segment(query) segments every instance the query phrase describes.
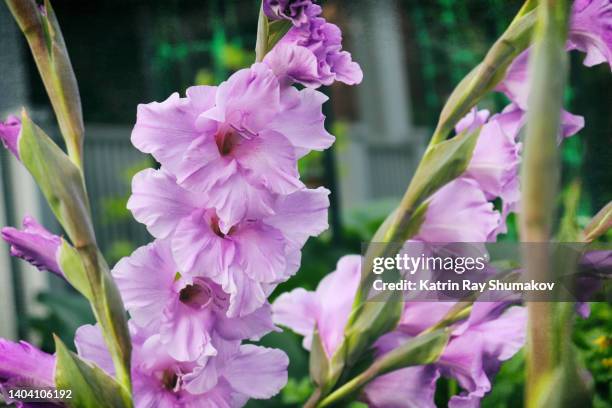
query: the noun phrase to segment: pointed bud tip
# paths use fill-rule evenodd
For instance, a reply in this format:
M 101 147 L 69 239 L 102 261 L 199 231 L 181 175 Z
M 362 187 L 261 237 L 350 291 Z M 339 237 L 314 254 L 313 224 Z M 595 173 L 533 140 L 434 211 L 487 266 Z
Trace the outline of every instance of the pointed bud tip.
M 13 115 L 9 115 L 5 121 L 0 123 L 0 139 L 5 147 L 18 159 L 20 159 L 19 150 L 19 140 L 21 133 L 21 121 L 18 117 Z
M 63 274 L 57 260 L 57 256 L 61 245 L 62 239 L 58 236 L 51 233 L 35 221 L 32 217 L 26 216 L 23 220 L 23 229 L 21 230 L 11 227 L 6 227 L 1 229 L 0 234 L 5 241 L 11 245 L 10 251 L 11 255 L 22 259 L 30 263 L 39 269 L 48 271 L 63 277 Z

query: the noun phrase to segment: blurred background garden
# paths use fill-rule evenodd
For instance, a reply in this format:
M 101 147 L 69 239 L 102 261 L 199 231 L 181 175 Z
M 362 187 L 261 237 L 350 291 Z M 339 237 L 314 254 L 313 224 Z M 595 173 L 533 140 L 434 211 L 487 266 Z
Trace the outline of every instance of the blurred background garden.
M 477 64 L 523 3 L 515 0 L 354 0 L 322 1 L 326 18 L 344 29 L 346 47 L 363 68 L 365 81 L 357 88 L 339 84 L 322 90 L 333 98 L 326 106 L 327 127 L 338 139 L 332 150 L 312 154 L 300 162 L 302 178 L 310 186 L 325 186 L 332 191 L 329 231 L 305 245 L 300 272 L 276 290 L 273 296 L 296 287 L 314 289 L 322 277 L 333 269 L 339 256 L 359 251 L 400 198 L 410 179 L 443 104 L 456 83 Z M 132 147 L 129 139 L 138 103 L 160 101 L 195 84 L 217 85 L 235 71 L 253 63 L 258 4 L 255 0 L 109 0 L 93 2 L 54 0 L 53 5 L 61 25 L 80 88 L 86 126 L 86 173 L 100 247 L 111 265 L 151 239 L 143 226 L 135 222 L 126 208 L 132 175 L 155 162 Z M 596 211 L 612 199 L 612 80 L 606 63 L 589 70 L 581 64 L 581 55 L 572 52 L 570 82 L 565 97 L 566 109 L 585 118 L 587 127 L 562 145 L 564 187 L 578 179 L 583 187 L 577 222 L 584 222 Z M 51 274 L 43 274 L 9 255 L 7 244 L 0 244 L 0 337 L 27 339 L 51 352 L 53 331 L 70 344 L 76 327 L 94 321 L 87 302 Z M 42 127 L 60 140 L 42 83 L 21 34 L 4 4 L 0 5 L 0 117 L 27 107 Z M 608 304 L 594 304 L 589 319 L 579 321 L 575 336 L 582 358 L 595 378 L 598 406 L 612 406 L 612 310 Z M 1 159 L 0 220 L 3 225 L 17 225 L 25 214 L 34 215 L 56 233 L 62 233 L 29 175 L 3 150 Z M 283 348 L 291 358 L 289 386 L 272 401 L 250 402 L 248 406 L 300 406 L 310 392 L 307 355 L 298 337 L 288 332 L 267 335 L 263 344 Z M 491 393 L 482 403 L 487 407 L 513 407 L 522 405 L 523 369 L 521 353 L 503 366 Z M 458 390 L 456 382 L 444 381 L 435 398 L 441 407 Z M 508 103 L 504 96 L 495 93 L 478 106 L 496 113 Z M 501 239 L 516 240 L 515 228 Z

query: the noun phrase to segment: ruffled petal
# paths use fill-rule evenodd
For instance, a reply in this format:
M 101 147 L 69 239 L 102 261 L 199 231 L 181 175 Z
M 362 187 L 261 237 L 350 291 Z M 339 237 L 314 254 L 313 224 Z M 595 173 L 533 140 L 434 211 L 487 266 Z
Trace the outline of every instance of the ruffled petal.
M 202 114 L 203 117 L 228 124 L 235 129 L 255 134 L 264 129 L 280 108 L 280 86 L 277 78 L 269 67 L 261 63 L 256 63 L 249 68 L 238 71 L 218 87 L 215 106 Z
M 242 172 L 238 171 L 229 177 L 224 183 L 216 185 L 210 192 L 207 205 L 215 209 L 220 220 L 219 225 L 222 232 L 227 233 L 231 227 L 246 218 L 255 219 L 259 219 L 274 213 L 273 202 L 273 196 L 270 191 L 262 187 L 252 184 Z
M 175 235 L 172 241 L 172 252 L 181 272 L 197 276 L 208 277 L 220 284 L 223 279 L 219 276 L 224 275 L 234 259 L 235 249 L 234 243 L 215 234 L 209 223 L 210 218 L 205 211 L 196 211 L 189 216 L 181 220 L 178 224 Z
M 163 165 L 174 171 L 180 165 L 183 154 L 194 139 L 200 137 L 200 133 L 195 127 L 195 123 L 198 113 L 192 106 L 188 98 L 180 98 L 177 92 L 164 101 L 138 105 L 137 120 L 131 136 L 131 140 L 135 147 L 145 153 L 151 154 Z M 214 88 L 210 88 L 211 93 Z
M 150 233 L 157 238 L 166 238 L 173 234 L 178 222 L 192 213 L 204 199 L 180 187 L 173 176 L 163 168 L 159 170 L 147 169 L 140 172 L 134 176 L 132 183 L 132 194 L 128 201 L 127 206 L 136 220 L 146 225 Z
M 299 82 L 307 86 L 316 87 L 319 85 L 318 77 L 317 60 L 313 52 L 308 49 L 308 48 L 292 44 L 280 43 L 267 53 L 263 61 L 274 73 L 279 79 L 282 84 L 290 85 L 295 82 Z
M 499 225 L 500 221 L 500 215 L 488 201 L 476 182 L 462 177 L 449 183 L 436 192 L 430 199 L 424 221 L 415 239 L 433 243 L 454 242 L 486 242 Z
M 79 356 L 94 363 L 103 370 L 110 375 L 115 375 L 115 370 L 112 359 L 107 347 L 101 331 L 98 326 L 90 325 L 83 325 L 76 330 L 74 342 Z
M 234 156 L 239 164 L 244 170 L 251 183 L 260 185 L 266 189 L 279 194 L 288 194 L 304 186 L 299 179 L 299 174 L 297 168 L 297 162 L 294 149 L 288 139 L 278 132 L 266 130 L 261 132 L 258 136 L 243 142 L 236 147 Z
M 268 294 L 265 287 L 262 283 L 249 278 L 240 268 L 230 268 L 229 273 L 224 275 L 221 284 L 225 292 L 230 294 L 230 304 L 227 313 L 227 317 L 242 317 L 252 313 L 265 304 Z
M 257 340 L 269 332 L 278 330 L 272 320 L 271 306 L 266 304 L 261 307 L 252 313 L 240 318 L 223 318 L 218 321 L 215 327 L 220 336 L 229 340 L 248 339 Z
M 379 377 L 367 385 L 363 393 L 363 398 L 371 408 L 435 408 L 434 397 L 437 379 L 439 378 L 439 371 L 433 366 L 418 366 L 397 370 Z
M 237 253 L 237 259 L 244 273 L 250 278 L 256 281 L 270 283 L 278 282 L 286 279 L 285 273 L 287 266 L 285 257 L 286 241 L 282 234 L 274 228 L 261 223 L 250 223 L 250 225 L 240 227 L 238 231 L 232 235 L 236 243 Z
M 293 331 L 303 336 L 303 347 L 310 351 L 314 329 L 322 309 L 318 301 L 314 292 L 307 291 L 301 287 L 288 292 L 284 293 L 279 296 L 272 305 L 273 319 L 276 324 L 287 327 Z
M 125 306 L 133 319 L 138 325 L 146 327 L 152 324 L 158 328 L 163 316 L 163 311 L 171 302 L 175 295 L 173 291 L 173 283 L 178 269 L 173 260 L 169 242 L 159 240 L 138 249 L 131 255 L 120 260 L 112 270 L 112 274 L 119 288 Z
M 330 191 L 322 187 L 315 189 L 302 189 L 291 194 L 278 196 L 275 201 L 274 208 L 275 214 L 264 219 L 264 222 L 282 232 L 283 236 L 296 248 L 301 248 L 305 243 L 309 237 L 318 235 L 328 228 L 328 219 L 329 197 Z
M 302 157 L 312 150 L 321 151 L 331 146 L 335 140 L 333 136 L 327 132 L 324 126 L 325 118 L 322 112 L 322 105 L 329 99 L 324 94 L 318 91 L 308 88 L 298 91 L 295 87 L 290 87 L 282 91 L 282 104 L 283 108 L 270 124 L 269 127 L 285 136 L 291 143 L 294 147 L 298 158 Z
M 601 63 L 608 62 L 612 71 L 612 3 L 608 0 L 577 0 L 573 3 L 570 21 L 570 26 L 568 36 L 568 49 L 577 49 L 587 54 L 584 60 L 584 65 L 590 67 Z
M 224 369 L 223 376 L 229 383 L 233 389 L 240 393 L 244 394 L 257 399 L 265 399 L 270 398 L 275 395 L 283 388 L 287 381 L 288 376 L 287 371 L 289 360 L 287 356 L 283 351 L 276 349 L 272 349 L 250 345 L 241 345 L 239 354 L 230 361 Z

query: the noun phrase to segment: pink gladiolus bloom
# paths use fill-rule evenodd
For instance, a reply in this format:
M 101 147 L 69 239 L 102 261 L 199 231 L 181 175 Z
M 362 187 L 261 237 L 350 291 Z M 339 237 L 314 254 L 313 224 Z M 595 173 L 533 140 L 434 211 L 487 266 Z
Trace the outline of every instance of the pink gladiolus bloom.
M 500 215 L 488 201 L 486 196 L 476 181 L 466 178 L 460 178 L 452 181 L 440 189 L 430 198 L 424 221 L 414 240 L 436 243 L 451 242 L 486 242 L 491 240 L 500 224 Z
M 315 326 L 316 326 L 328 357 L 334 353 L 343 339 L 344 329 L 350 313 L 361 274 L 361 257 L 356 255 L 349 255 L 341 258 L 338 262 L 336 271 L 329 274 L 321 281 L 314 292 L 298 288 L 290 292 L 281 294 L 273 304 L 273 319 L 275 323 L 289 328 L 304 337 L 303 344 L 305 349 L 310 350 Z
M 15 401 L 9 397 L 5 390 L 11 389 L 24 388 L 39 388 L 54 387 L 55 357 L 46 353 L 23 341 L 18 343 L 0 338 L 0 393 L 8 404 L 15 403 L 18 408 L 33 406 L 29 403 L 25 403 L 21 401 Z M 52 407 L 56 405 L 50 403 L 42 403 L 36 406 Z
M 359 84 L 363 78 L 363 74 L 359 65 L 351 59 L 350 53 L 342 50 L 342 34 L 340 29 L 335 25 L 328 22 L 320 16 L 322 10 L 320 6 L 313 4 L 306 9 L 307 23 L 292 28 L 264 58 L 264 63 L 268 65 L 283 82 L 299 82 L 306 86 L 315 87 L 322 85 L 330 85 L 335 81 L 339 81 L 349 85 Z
M 491 379 L 499 369 L 501 362 L 507 360 L 517 353 L 524 344 L 526 335 L 526 310 L 521 307 L 510 307 L 504 302 L 480 302 L 475 304 L 468 319 L 455 325 L 449 342 L 438 361 L 433 367 L 436 373 L 430 372 L 432 366 L 409 367 L 378 378 L 366 387 L 364 393 L 365 399 L 375 407 L 384 407 L 391 395 L 403 395 L 403 400 L 396 399 L 397 403 L 394 407 L 411 407 L 409 401 L 417 401 L 425 407 L 436 407 L 432 398 L 435 388 L 435 381 L 439 375 L 456 379 L 465 392 L 452 397 L 448 406 L 454 408 L 478 406 L 481 398 L 491 390 Z M 404 343 L 441 319 L 455 303 L 445 302 L 407 302 L 398 328 L 377 341 L 376 347 L 380 356 Z M 415 378 L 418 374 L 427 389 L 417 388 L 411 383 L 405 383 L 406 379 Z
M 282 90 L 278 79 L 266 65 L 260 63 L 237 72 L 218 87 L 201 86 L 188 88 L 186 99 L 174 94 L 164 102 L 139 106 L 137 122 L 132 134 L 132 141 L 137 148 L 146 153 L 150 153 L 175 176 L 180 185 L 194 191 L 207 193 L 210 207 L 214 207 L 221 221 L 222 232 L 227 233 L 230 226 L 246 216 L 262 216 L 271 214 L 271 203 L 273 194 L 288 194 L 303 188 L 297 170 L 297 158 L 306 151 L 326 149 L 335 140 L 325 131 L 321 105 L 327 98 L 313 90 Z
M 299 26 L 307 23 L 309 17 L 306 11 L 308 7 L 312 4 L 312 0 L 263 0 L 263 9 L 266 16 L 272 20 L 282 20 L 280 19 L 288 20 L 295 26 Z
M 476 181 L 488 200 L 492 200 L 498 197 L 502 198 L 502 216 L 501 221 L 494 235 L 506 232 L 506 219 L 508 214 L 516 210 L 520 198 L 519 173 L 521 144 L 518 140 L 520 128 L 524 125 L 524 112 L 519 109 L 513 109 L 510 105 L 507 110 L 490 118 L 487 110 L 478 111 L 475 109 L 460 121 L 456 127 L 457 132 L 467 129 L 472 129 L 482 126 L 478 141 L 468 168 L 462 176 Z
M 572 6 L 572 10 L 568 38 L 568 50 L 577 49 L 587 54 L 584 60 L 584 65 L 590 67 L 602 63 L 607 62 L 612 70 L 612 1 L 608 0 L 575 0 Z
M 163 169 L 157 171 L 149 169 L 141 172 L 133 179 L 133 194 L 128 203 L 128 207 L 138 221 L 143 222 L 154 236 L 161 239 L 170 239 L 172 251 L 181 273 L 187 274 L 192 278 L 198 277 L 207 278 L 221 286 L 224 292 L 230 294 L 229 317 L 248 315 L 263 305 L 268 295 L 275 285 L 285 280 L 298 270 L 300 259 L 300 251 L 307 238 L 318 234 L 327 228 L 328 190 L 321 188 L 314 190 L 303 189 L 290 194 L 270 197 L 270 215 L 260 218 L 250 216 L 234 224 L 223 224 L 214 209 L 209 207 L 210 199 L 202 193 L 195 193 L 181 188 L 170 174 Z
M 371 408 L 437 408 L 434 399 L 437 379 L 441 376 L 439 370 L 433 365 L 427 366 L 418 366 L 405 368 L 393 371 L 377 378 L 367 385 L 363 392 L 362 399 Z
M 180 362 L 173 359 L 159 342 L 159 336 L 146 331 L 132 324 L 132 373 L 134 403 L 136 408 L 157 407 L 161 408 L 232 407 L 241 407 L 251 398 L 263 399 L 271 397 L 280 391 L 287 381 L 288 358 L 282 351 L 249 345 L 240 345 L 239 341 L 228 342 L 212 338 L 217 354 L 189 362 Z M 87 325 L 77 329 L 75 341 L 80 356 L 93 362 L 110 374 L 114 373 L 112 361 L 98 327 Z M 200 378 L 201 371 L 206 371 L 206 378 Z M 196 378 L 202 381 L 193 385 Z
M 527 108 L 530 87 L 528 75 L 528 63 L 530 52 L 530 48 L 521 54 L 515 59 L 506 72 L 506 76 L 502 82 L 496 87 L 496 90 L 503 93 L 512 101 L 515 106 L 526 112 Z M 564 138 L 572 136 L 584 127 L 584 117 L 562 110 L 561 117 L 561 131 L 559 137 L 559 142 Z M 522 121 L 521 126 L 526 122 Z
M 247 338 L 256 339 L 274 329 L 267 304 L 244 318 L 227 318 L 226 314 L 229 306 L 229 295 L 223 292 L 220 286 L 207 278 L 189 276 L 178 273 L 179 269 L 173 260 L 169 241 L 158 240 L 148 245 L 140 248 L 129 257 L 124 258 L 115 266 L 112 272 L 120 291 L 126 307 L 135 323 L 159 334 L 159 340 L 162 346 L 172 358 L 181 361 L 193 361 L 201 356 L 214 355 L 216 351 L 210 342 L 215 333 L 226 340 L 238 340 Z
M 464 402 L 476 403 L 491 387 L 490 379 L 499 368 L 500 362 L 511 358 L 524 344 L 526 318 L 525 309 L 518 307 L 507 308 L 508 304 L 501 302 L 476 303 L 468 319 L 454 325 L 451 339 L 438 362 L 434 365 L 405 368 L 380 377 L 364 388 L 363 399 L 372 407 L 410 407 L 414 406 L 435 407 L 433 397 L 437 378 L 441 375 L 455 378 L 468 393 L 453 397 L 451 405 L 458 408 Z M 339 261 L 337 269 L 322 280 L 314 293 L 300 288 L 281 295 L 272 306 L 275 323 L 285 326 L 304 336 L 303 346 L 309 350 L 316 325 L 327 355 L 331 356 L 337 349 L 341 342 L 361 276 L 361 258 L 357 256 L 345 256 Z M 395 331 L 380 338 L 375 345 L 378 356 L 385 354 L 439 321 L 454 306 L 453 302 L 407 302 L 400 323 Z

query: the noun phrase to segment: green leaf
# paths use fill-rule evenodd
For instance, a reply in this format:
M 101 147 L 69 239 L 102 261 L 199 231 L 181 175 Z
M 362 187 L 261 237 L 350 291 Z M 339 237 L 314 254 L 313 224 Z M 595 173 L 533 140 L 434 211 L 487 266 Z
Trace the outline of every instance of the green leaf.
M 325 384 L 329 376 L 329 363 L 322 340 L 319 334 L 318 327 L 315 327 L 313 335 L 310 357 L 309 370 L 310 368 L 310 376 L 315 383 L 320 386 Z
M 115 365 L 121 365 L 125 376 L 129 377 L 131 352 L 132 348 L 130 335 L 127 328 L 127 317 L 119 291 L 109 273 L 102 273 L 102 279 L 103 305 L 105 316 L 104 320 L 105 324 L 104 331 L 110 335 L 114 350 L 113 357 L 116 361 Z M 97 259 L 102 259 L 100 253 Z M 107 272 L 107 266 L 103 269 Z M 129 381 L 127 377 L 124 382 Z M 102 318 L 98 318 L 99 323 Z
M 295 405 L 299 404 L 301 405 L 307 400 L 309 396 L 313 391 L 313 387 L 308 377 L 304 377 L 302 380 L 298 381 L 294 378 L 289 378 L 287 385 L 283 388 L 281 392 L 282 398 L 282 402 L 287 405 Z
M 415 209 L 434 193 L 446 184 L 461 175 L 467 168 L 471 160 L 473 151 L 479 138 L 481 127 L 471 132 L 465 131 L 461 133 L 453 138 L 437 144 L 429 148 L 425 153 L 418 167 L 407 191 L 404 201 L 409 203 L 411 209 Z
M 479 128 L 471 132 L 465 131 L 450 139 L 432 146 L 427 150 L 420 163 L 400 205 L 385 221 L 375 235 L 372 242 L 377 243 L 388 243 L 388 245 L 370 245 L 365 256 L 365 265 L 371 265 L 374 258 L 394 256 L 406 240 L 417 234 L 425 218 L 428 207 L 427 199 L 439 189 L 465 172 L 471 160 L 481 129 Z M 363 276 L 356 304 L 358 305 L 366 300 L 372 282 L 374 278 L 371 273 L 367 276 Z
M 444 140 L 461 118 L 500 82 L 505 78 L 506 71 L 514 59 L 529 46 L 531 36 L 536 20 L 532 5 L 522 9 L 508 28 L 489 50 L 481 63 L 477 66 L 458 84 L 449 97 L 441 112 L 438 124 L 432 138 L 432 143 L 436 144 Z
M 400 320 L 403 308 L 402 293 L 398 291 L 378 293 L 375 298 L 369 299 L 354 310 L 356 316 L 347 327 L 345 331 L 345 336 L 346 352 L 345 361 L 349 366 L 354 364 L 360 357 L 379 337 L 395 328 Z
M 528 402 L 528 406 L 538 407 L 557 408 L 592 407 L 592 401 L 591 392 L 592 384 L 586 383 L 584 377 L 579 374 L 573 365 L 568 366 L 563 365 L 558 367 L 550 374 L 543 378 Z
M 596 214 L 586 227 L 583 232 L 584 240 L 586 242 L 591 242 L 603 235 L 607 233 L 612 227 L 612 202 L 610 202 Z
M 385 355 L 380 361 L 380 369 L 378 375 L 384 374 L 394 370 L 411 366 L 431 364 L 437 361 L 447 344 L 450 337 L 450 332 L 445 329 L 440 329 L 416 337 Z
M 70 245 L 64 240 L 62 240 L 59 257 L 59 262 L 61 269 L 69 283 L 76 289 L 86 298 L 90 301 L 93 301 L 92 289 L 89 281 L 88 280 L 87 273 L 81 259 L 80 255 L 76 249 Z
M 581 193 L 581 184 L 577 181 L 573 181 L 563 192 L 563 203 L 564 211 L 560 223 L 560 227 L 557 236 L 557 241 L 562 242 L 575 242 L 579 240 L 580 232 L 578 224 L 578 209 Z
M 68 350 L 61 340 L 55 336 L 56 350 L 56 357 L 55 384 L 58 389 L 71 390 L 72 398 L 65 401 L 68 406 L 82 408 L 127 408 L 132 407 L 129 395 L 115 380 L 95 365 L 90 365 Z
M 292 26 L 291 21 L 285 20 L 269 21 L 263 10 L 263 5 L 261 6 L 258 21 L 256 45 L 255 49 L 256 53 L 256 61 L 261 62 L 267 54 L 289 30 Z
M 278 20 L 270 23 L 269 22 L 268 29 L 267 52 L 269 52 L 283 37 L 292 27 L 292 23 L 288 20 Z
M 56 217 L 65 230 L 72 241 L 77 247 L 95 242 L 93 230 L 89 215 L 89 206 L 80 170 L 72 163 L 68 157 L 45 133 L 42 129 L 35 125 L 24 110 L 22 114 L 22 128 L 19 143 L 20 158 L 23 164 L 33 176 Z
M 437 360 L 448 342 L 450 335 L 450 331 L 441 329 L 417 336 L 401 346 L 388 353 L 374 362 L 370 367 L 340 387 L 322 400 L 318 407 L 339 406 L 340 401 L 345 401 L 349 399 L 371 381 L 379 376 L 394 370 L 411 366 L 431 364 Z
M 255 51 L 256 53 L 256 62 L 261 62 L 265 56 L 268 51 L 269 22 L 267 17 L 264 12 L 263 5 L 263 0 L 261 5 L 258 20 Z

